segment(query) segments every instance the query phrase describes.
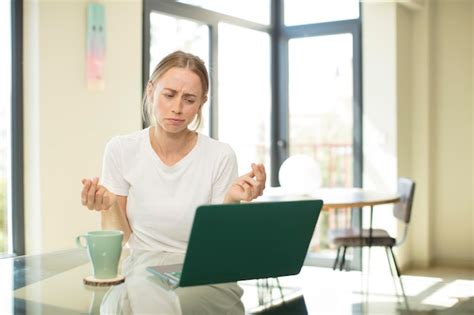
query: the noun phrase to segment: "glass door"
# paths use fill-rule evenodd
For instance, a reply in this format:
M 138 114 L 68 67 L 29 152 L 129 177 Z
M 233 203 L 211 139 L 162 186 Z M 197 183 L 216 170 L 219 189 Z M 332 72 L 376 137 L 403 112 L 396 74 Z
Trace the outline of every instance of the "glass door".
M 321 187 L 353 187 L 353 168 L 354 164 L 353 151 L 353 134 L 354 130 L 353 121 L 353 102 L 354 98 L 353 83 L 353 36 L 349 33 L 329 35 L 290 39 L 288 44 L 289 80 L 289 155 L 303 154 L 311 157 L 318 162 L 321 169 Z M 314 264 L 326 265 L 334 260 L 334 246 L 328 242 L 327 235 L 330 229 L 351 227 L 351 209 L 339 209 L 322 213 L 310 249 L 309 258 Z

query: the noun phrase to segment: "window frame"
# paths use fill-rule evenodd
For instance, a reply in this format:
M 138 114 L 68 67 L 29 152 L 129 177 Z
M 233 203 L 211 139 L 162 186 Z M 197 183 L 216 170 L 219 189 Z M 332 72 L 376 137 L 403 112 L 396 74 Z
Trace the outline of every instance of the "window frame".
M 238 18 L 191 5 L 170 0 L 159 1 L 149 0 L 143 0 L 143 19 L 142 66 L 142 92 L 145 88 L 150 74 L 149 69 L 150 55 L 149 57 L 150 41 L 150 23 L 149 16 L 152 11 L 155 11 L 173 16 L 179 18 L 184 18 L 208 25 L 210 34 L 210 45 L 209 50 L 210 54 L 209 59 L 210 63 L 209 68 L 213 70 L 210 79 L 211 92 L 210 99 L 210 137 L 217 138 L 218 132 L 218 93 L 217 89 L 218 75 L 218 23 L 223 22 L 255 30 L 270 33 L 271 29 L 270 26 Z M 147 126 L 143 121 L 143 127 Z
M 24 140 L 23 115 L 23 15 L 23 0 L 11 1 L 11 10 L 12 34 L 11 38 L 12 58 L 12 83 L 11 106 L 11 116 L 12 122 L 11 129 L 11 146 L 12 167 L 11 180 L 11 196 L 12 216 L 11 220 L 12 224 L 11 229 L 11 241 L 12 247 L 10 251 L 17 256 L 25 254 L 25 239 L 24 216 L 24 151 L 23 144 Z
M 354 97 L 353 118 L 354 122 L 353 141 L 354 162 L 353 175 L 353 186 L 362 187 L 362 76 L 361 19 L 361 7 L 359 3 L 359 19 L 290 26 L 285 26 L 283 20 L 284 0 L 271 0 L 271 7 L 270 25 L 261 24 L 171 0 L 160 1 L 144 0 L 143 5 L 143 69 L 142 86 L 144 90 L 149 77 L 150 13 L 154 11 L 207 24 L 210 30 L 210 68 L 214 70 L 211 77 L 210 128 L 210 137 L 217 137 L 218 131 L 218 90 L 217 86 L 218 78 L 218 23 L 223 22 L 259 31 L 266 32 L 270 35 L 271 45 L 270 49 L 271 55 L 271 120 L 270 143 L 271 177 L 270 181 L 272 186 L 279 186 L 278 171 L 281 165 L 289 155 L 288 88 L 288 39 L 308 36 L 325 35 L 345 33 L 351 33 L 353 37 L 353 54 L 354 66 L 353 83 Z
M 284 0 L 272 0 L 271 17 L 272 35 L 272 52 L 273 60 L 279 60 L 272 63 L 272 92 L 272 118 L 271 126 L 272 130 L 271 137 L 271 172 L 272 176 L 271 181 L 272 186 L 279 186 L 278 171 L 281 165 L 289 156 L 289 88 L 288 81 L 289 75 L 288 44 L 290 39 L 299 38 L 350 33 L 353 37 L 353 124 L 353 187 L 363 187 L 363 106 L 362 83 L 362 6 L 359 1 L 359 18 L 355 19 L 287 26 L 284 23 Z M 363 220 L 361 208 L 353 208 L 351 214 L 352 226 L 362 226 Z M 362 262 L 362 250 L 355 248 L 354 257 L 351 263 L 351 269 L 361 270 Z M 325 259 L 310 259 L 315 263 L 324 265 L 328 263 Z
M 362 9 L 359 2 L 359 18 L 357 19 L 290 26 L 284 25 L 284 0 L 272 0 L 272 14 L 271 25 L 274 26 L 272 35 L 272 48 L 273 60 L 279 61 L 272 63 L 274 73 L 272 77 L 273 100 L 272 117 L 272 164 L 271 168 L 272 177 L 271 182 L 274 187 L 279 185 L 277 176 L 280 166 L 289 155 L 289 140 L 288 73 L 289 69 L 288 50 L 288 43 L 290 39 L 308 37 L 349 33 L 353 35 L 353 89 L 354 93 L 353 106 L 353 156 L 354 160 L 353 175 L 353 187 L 362 187 L 363 170 L 362 133 L 363 114 L 362 99 L 362 46 L 361 19 Z
M 353 138 L 353 187 L 362 187 L 363 182 L 363 140 L 362 136 L 363 122 L 362 69 L 362 7 L 359 0 L 359 18 L 357 19 L 288 26 L 284 25 L 284 0 L 270 0 L 270 26 L 253 22 L 172 0 L 155 1 L 151 0 L 143 0 L 143 72 L 142 83 L 143 91 L 148 81 L 149 75 L 150 22 L 149 16 L 152 11 L 197 21 L 208 25 L 210 32 L 210 67 L 213 71 L 211 76 L 210 129 L 211 137 L 217 138 L 218 132 L 218 61 L 218 23 L 223 22 L 250 29 L 269 33 L 270 39 L 271 81 L 270 146 L 271 175 L 270 182 L 272 186 L 279 186 L 278 171 L 281 165 L 289 157 L 289 95 L 288 74 L 289 70 L 288 53 L 288 39 L 326 35 L 349 33 L 353 36 Z M 352 225 L 362 226 L 362 215 L 360 209 L 352 209 Z M 356 250 L 351 267 L 360 270 L 362 263 L 361 250 Z

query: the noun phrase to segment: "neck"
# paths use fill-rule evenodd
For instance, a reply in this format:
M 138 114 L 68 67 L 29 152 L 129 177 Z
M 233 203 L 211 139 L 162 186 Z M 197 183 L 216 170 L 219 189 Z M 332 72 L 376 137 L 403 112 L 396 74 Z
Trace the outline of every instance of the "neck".
M 187 154 L 194 145 L 194 138 L 196 137 L 196 133 L 188 129 L 176 134 L 174 133 L 168 133 L 158 126 L 151 127 L 151 142 L 158 154 L 163 156 L 163 157 L 179 155 L 183 155 Z

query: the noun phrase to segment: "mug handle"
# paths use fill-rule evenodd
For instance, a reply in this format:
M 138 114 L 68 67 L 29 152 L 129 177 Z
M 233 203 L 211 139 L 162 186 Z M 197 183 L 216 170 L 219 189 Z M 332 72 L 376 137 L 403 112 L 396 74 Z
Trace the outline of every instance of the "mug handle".
M 76 245 L 81 248 L 87 248 L 87 246 L 82 244 L 81 242 L 81 238 L 87 239 L 86 238 L 86 236 L 84 235 L 80 235 L 76 237 Z

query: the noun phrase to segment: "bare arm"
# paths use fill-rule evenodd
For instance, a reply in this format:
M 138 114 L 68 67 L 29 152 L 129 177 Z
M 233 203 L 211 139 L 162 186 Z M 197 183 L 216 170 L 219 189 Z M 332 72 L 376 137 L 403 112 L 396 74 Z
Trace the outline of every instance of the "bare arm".
M 124 243 L 127 242 L 132 232 L 126 214 L 127 196 L 117 196 L 116 202 L 108 209 L 104 211 L 101 211 L 101 226 L 103 230 L 108 230 L 113 229 L 120 230 L 124 232 Z
M 127 242 L 132 232 L 126 214 L 127 197 L 117 195 L 107 190 L 107 188 L 98 184 L 99 180 L 97 177 L 91 180 L 87 179 L 82 179 L 83 188 L 81 195 L 81 203 L 90 210 L 101 211 L 101 226 L 103 230 L 114 229 L 124 231 L 124 243 Z
M 263 164 L 257 164 L 251 163 L 252 170 L 248 173 L 241 176 L 233 183 L 227 192 L 224 199 L 224 203 L 238 203 L 241 201 L 250 201 L 262 195 L 265 187 L 266 175 L 265 168 Z

